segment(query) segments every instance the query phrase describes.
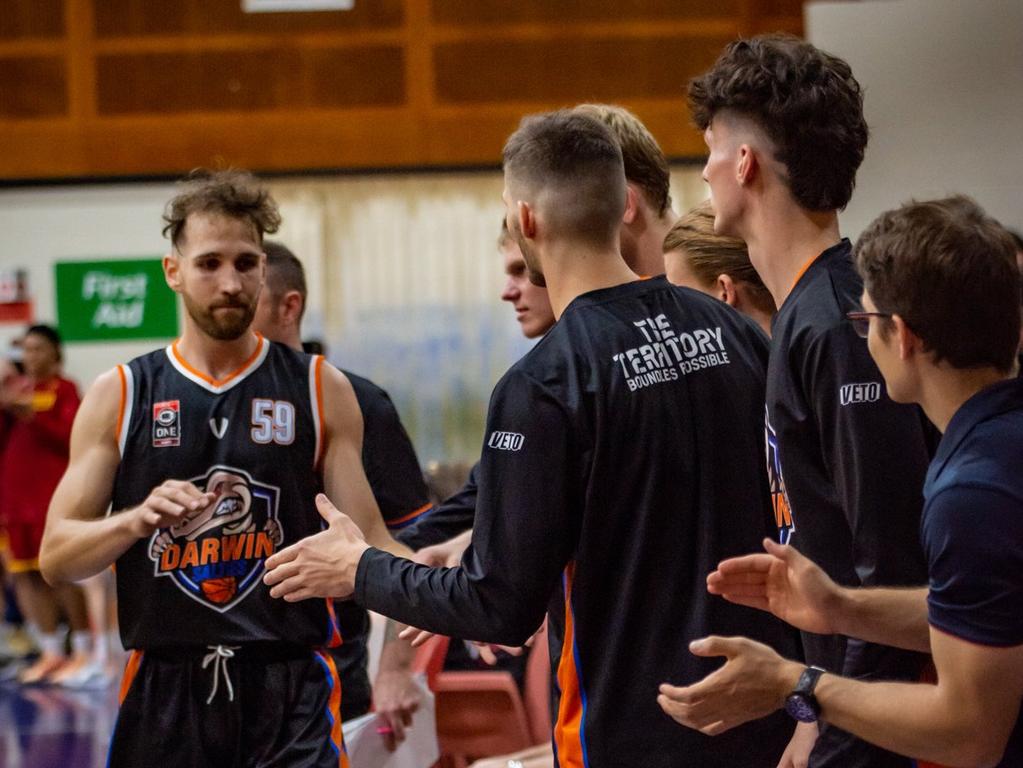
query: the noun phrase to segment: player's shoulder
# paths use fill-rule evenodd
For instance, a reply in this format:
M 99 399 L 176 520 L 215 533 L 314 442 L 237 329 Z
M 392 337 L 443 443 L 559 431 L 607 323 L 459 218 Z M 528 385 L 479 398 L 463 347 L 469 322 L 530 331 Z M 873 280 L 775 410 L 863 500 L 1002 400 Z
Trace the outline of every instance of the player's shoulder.
M 295 349 L 285 344 L 264 339 L 267 346 L 267 361 L 272 365 L 286 365 L 306 369 L 318 358 L 323 359 L 321 355 L 311 355 L 301 350 Z
M 137 356 L 122 364 L 117 366 L 112 370 L 116 373 L 119 368 L 123 371 L 127 369 L 134 372 L 144 373 L 160 369 L 171 363 L 169 358 L 171 347 L 172 346 L 168 345 Z
M 118 365 L 101 373 L 87 389 L 79 410 L 79 419 L 89 419 L 95 422 L 115 422 L 126 406 L 129 392 L 125 365 Z
M 778 311 L 774 324 L 774 335 L 787 343 L 798 344 L 809 344 L 833 334 L 843 334 L 847 325 L 847 312 L 860 310 L 863 287 L 862 280 L 855 268 L 847 241 L 843 241 L 840 245 L 826 252 L 810 267 Z
M 338 369 L 346 377 L 353 391 L 364 419 L 367 423 L 371 421 L 378 426 L 382 426 L 387 422 L 400 421 L 397 412 L 387 391 L 371 380 L 347 369 Z
M 364 402 L 372 402 L 380 400 L 389 400 L 389 396 L 384 389 L 368 378 L 345 368 L 338 367 L 338 371 L 346 377 L 356 394 L 361 404 Z

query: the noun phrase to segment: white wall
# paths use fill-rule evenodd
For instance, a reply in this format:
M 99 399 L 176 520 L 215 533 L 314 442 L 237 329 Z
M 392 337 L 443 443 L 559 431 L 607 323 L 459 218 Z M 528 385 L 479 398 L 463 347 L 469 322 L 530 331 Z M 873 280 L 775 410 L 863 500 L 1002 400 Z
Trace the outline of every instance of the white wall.
M 1023 153 L 1020 148 L 1023 125 L 1023 3 L 1019 0 L 867 0 L 860 2 L 813 2 L 806 5 L 806 36 L 818 46 L 847 60 L 865 91 L 865 112 L 872 134 L 853 199 L 842 219 L 844 233 L 855 237 L 876 215 L 911 198 L 924 199 L 960 192 L 973 196 L 987 211 L 1008 226 L 1023 230 Z

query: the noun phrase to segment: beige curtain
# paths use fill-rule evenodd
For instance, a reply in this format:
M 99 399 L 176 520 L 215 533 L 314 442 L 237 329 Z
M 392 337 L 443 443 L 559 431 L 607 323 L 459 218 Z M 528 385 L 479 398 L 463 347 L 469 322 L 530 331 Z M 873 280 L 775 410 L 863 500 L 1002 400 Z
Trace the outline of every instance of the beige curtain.
M 332 180 L 299 180 L 274 182 L 273 190 L 282 208 L 285 223 L 277 237 L 291 247 L 307 265 L 311 298 L 305 324 L 305 338 L 319 337 L 328 344 L 328 358 L 339 366 L 371 378 L 391 394 L 423 460 L 470 460 L 478 456 L 489 393 L 503 372 L 529 348 L 511 314 L 499 299 L 504 277 L 496 245 L 503 210 L 499 172 L 355 177 Z M 706 197 L 698 167 L 686 166 L 673 169 L 672 180 L 675 209 L 684 211 Z

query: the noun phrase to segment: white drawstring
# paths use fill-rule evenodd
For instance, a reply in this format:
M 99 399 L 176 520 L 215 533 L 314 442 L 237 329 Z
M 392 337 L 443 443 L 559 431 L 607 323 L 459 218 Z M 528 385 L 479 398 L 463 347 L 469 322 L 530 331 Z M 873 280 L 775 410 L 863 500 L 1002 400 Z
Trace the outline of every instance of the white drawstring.
M 212 651 L 203 658 L 202 668 L 205 669 L 213 662 L 213 683 L 209 696 L 206 701 L 207 705 L 211 703 L 215 697 L 218 689 L 219 679 L 222 673 L 225 680 L 229 697 L 229 701 L 233 701 L 233 685 L 227 667 L 228 660 L 234 657 L 234 652 L 240 646 L 231 646 L 217 645 L 215 646 L 206 646 Z

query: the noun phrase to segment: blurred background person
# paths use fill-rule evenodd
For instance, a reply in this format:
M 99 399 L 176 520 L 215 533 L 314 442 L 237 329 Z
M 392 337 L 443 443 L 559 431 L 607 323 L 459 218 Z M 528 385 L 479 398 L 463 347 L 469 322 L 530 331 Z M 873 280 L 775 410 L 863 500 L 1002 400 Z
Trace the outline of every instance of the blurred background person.
M 576 106 L 573 111 L 599 120 L 607 127 L 622 151 L 627 185 L 627 199 L 620 232 L 620 248 L 623 259 L 632 270 L 642 276 L 656 276 L 664 273 L 661 246 L 666 235 L 677 218 L 670 194 L 670 168 L 666 157 L 653 135 L 635 114 L 618 105 L 586 103 Z
M 36 635 L 40 651 L 39 659 L 19 672 L 18 678 L 21 683 L 61 682 L 74 676 L 91 661 L 89 627 L 83 591 L 76 584 L 51 588 L 39 573 L 38 554 L 50 498 L 67 465 L 71 427 L 81 399 L 75 384 L 61 375 L 62 353 L 60 336 L 54 328 L 42 324 L 29 327 L 21 343 L 24 375 L 8 377 L 0 393 L 0 485 L 3 489 L 2 501 L 10 549 L 7 565 L 12 575 L 19 606 Z M 70 655 L 65 654 L 64 640 L 57 632 L 62 613 L 70 626 Z

